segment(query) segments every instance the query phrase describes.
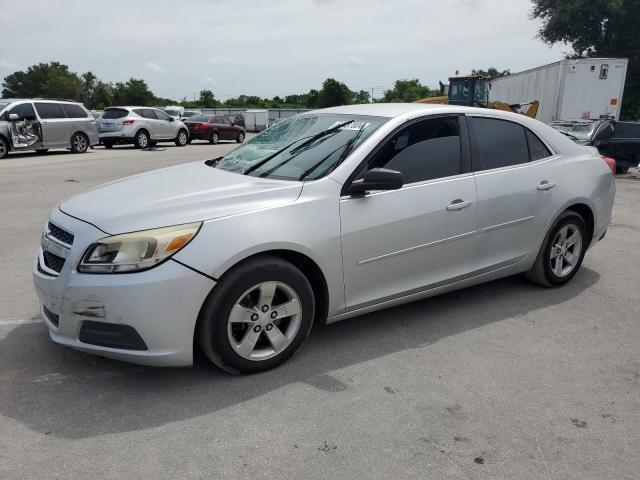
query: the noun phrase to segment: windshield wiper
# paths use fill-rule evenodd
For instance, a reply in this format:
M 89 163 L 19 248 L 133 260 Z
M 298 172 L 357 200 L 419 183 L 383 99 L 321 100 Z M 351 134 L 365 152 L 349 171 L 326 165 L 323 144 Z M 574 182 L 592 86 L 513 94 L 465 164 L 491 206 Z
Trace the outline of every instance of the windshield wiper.
M 300 138 L 282 148 L 253 165 L 242 173 L 246 175 L 254 171 L 291 147 L 304 139 L 305 141 L 294 150 L 295 154 L 281 162 L 277 167 L 283 165 L 292 159 L 300 153 L 304 147 L 325 136 L 335 132 L 341 128 L 356 121 L 352 119 L 341 123 L 311 136 Z
M 334 163 L 330 168 L 333 169 L 342 163 L 349 153 L 354 144 L 358 139 L 368 124 L 364 124 L 352 138 L 345 143 L 343 151 L 338 159 Z M 324 157 L 318 162 L 314 164 L 303 173 L 297 180 L 302 180 L 324 163 L 324 162 L 340 149 L 340 147 L 333 151 L 328 155 Z

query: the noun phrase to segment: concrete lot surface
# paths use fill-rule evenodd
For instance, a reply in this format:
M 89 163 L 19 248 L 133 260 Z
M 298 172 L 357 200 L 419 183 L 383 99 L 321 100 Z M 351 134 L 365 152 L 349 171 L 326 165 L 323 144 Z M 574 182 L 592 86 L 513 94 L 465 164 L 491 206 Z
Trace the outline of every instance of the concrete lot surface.
M 199 357 L 193 369 L 147 369 L 87 355 L 52 344 L 39 315 L 30 275 L 32 259 L 48 212 L 63 198 L 102 182 L 146 170 L 217 156 L 235 144 L 213 146 L 197 143 L 181 149 L 168 144 L 165 151 L 144 152 L 125 147 L 74 155 L 61 152 L 13 155 L 0 164 L 0 479 L 101 478 L 353 479 L 376 478 L 401 479 L 638 479 L 640 470 L 640 180 L 619 179 L 613 224 L 604 240 L 588 252 L 581 272 L 563 289 L 545 289 L 513 277 L 325 327 L 316 327 L 305 345 L 285 366 L 264 374 L 240 377 L 226 375 Z

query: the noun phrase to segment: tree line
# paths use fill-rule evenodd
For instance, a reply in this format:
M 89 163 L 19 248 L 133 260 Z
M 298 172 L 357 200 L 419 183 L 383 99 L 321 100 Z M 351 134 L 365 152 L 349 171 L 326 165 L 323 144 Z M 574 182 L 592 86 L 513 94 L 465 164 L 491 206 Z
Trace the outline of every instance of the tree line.
M 222 101 L 217 99 L 211 90 L 206 89 L 199 91 L 199 97 L 194 100 L 183 99 L 179 100 L 163 98 L 155 95 L 143 79 L 131 78 L 125 82 L 105 82 L 90 71 L 82 74 L 75 73 L 66 65 L 56 62 L 34 64 L 23 71 L 17 71 L 5 77 L 2 92 L 2 98 L 61 98 L 70 99 L 84 103 L 90 109 L 103 109 L 112 105 L 138 105 L 153 106 L 180 105 L 188 108 L 321 108 L 349 104 L 367 103 L 371 100 L 367 90 L 352 91 L 346 84 L 331 78 L 325 79 L 320 89 L 311 89 L 308 93 L 264 98 L 254 95 L 242 95 Z M 383 102 L 412 102 L 422 98 L 439 94 L 438 90 L 422 85 L 418 79 L 399 80 L 376 101 Z

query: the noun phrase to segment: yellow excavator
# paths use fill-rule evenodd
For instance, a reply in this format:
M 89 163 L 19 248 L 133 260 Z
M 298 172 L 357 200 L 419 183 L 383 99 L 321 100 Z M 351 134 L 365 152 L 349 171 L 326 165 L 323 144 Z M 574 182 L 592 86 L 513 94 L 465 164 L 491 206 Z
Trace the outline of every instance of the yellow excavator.
M 477 75 L 472 75 L 468 76 L 458 76 L 449 78 L 449 86 L 448 95 L 444 95 L 435 97 L 428 97 L 417 101 L 414 103 L 435 104 L 446 104 L 479 107 L 508 111 L 522 114 L 531 118 L 535 118 L 537 114 L 539 106 L 539 100 L 534 100 L 528 103 L 518 104 L 509 104 L 497 101 L 489 101 L 490 79 Z M 444 86 L 441 82 L 441 93 L 444 94 Z M 523 108 L 529 106 L 526 110 Z

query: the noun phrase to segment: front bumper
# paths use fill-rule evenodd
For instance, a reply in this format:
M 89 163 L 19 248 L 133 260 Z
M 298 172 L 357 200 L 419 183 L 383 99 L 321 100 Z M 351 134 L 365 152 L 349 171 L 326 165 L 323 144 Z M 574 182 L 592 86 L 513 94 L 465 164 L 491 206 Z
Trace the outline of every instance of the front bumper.
M 172 260 L 144 272 L 121 274 L 85 274 L 77 272 L 76 266 L 85 249 L 94 241 L 105 236 L 104 232 L 79 220 L 72 218 L 57 210 L 52 215 L 52 222 L 75 235 L 71 249 L 58 276 L 54 276 L 43 272 L 39 265 L 42 261 L 41 246 L 34 262 L 33 276 L 36 292 L 43 307 L 42 315 L 53 341 L 88 353 L 139 364 L 157 366 L 186 366 L 192 364 L 194 331 L 199 311 L 206 297 L 215 284 L 212 280 Z M 143 341 L 144 348 L 127 346 L 125 342 L 118 348 L 86 342 L 86 332 L 95 327 L 96 321 L 104 327 L 114 326 L 118 330 L 133 328 Z M 114 336 L 114 345 L 120 341 Z

